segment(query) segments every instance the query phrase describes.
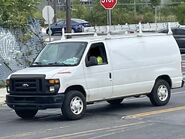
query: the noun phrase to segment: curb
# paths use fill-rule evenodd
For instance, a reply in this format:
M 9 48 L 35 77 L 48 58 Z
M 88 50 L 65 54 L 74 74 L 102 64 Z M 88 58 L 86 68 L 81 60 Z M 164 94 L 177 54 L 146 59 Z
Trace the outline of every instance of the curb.
M 5 103 L 6 105 L 5 101 L 6 97 L 6 93 L 7 93 L 5 88 L 0 88 L 0 106 L 4 105 Z
M 0 103 L 0 107 L 4 106 L 6 103 L 4 102 L 5 103 Z
M 0 106 L 4 105 L 5 103 L 6 105 L 5 101 L 5 97 L 0 97 Z

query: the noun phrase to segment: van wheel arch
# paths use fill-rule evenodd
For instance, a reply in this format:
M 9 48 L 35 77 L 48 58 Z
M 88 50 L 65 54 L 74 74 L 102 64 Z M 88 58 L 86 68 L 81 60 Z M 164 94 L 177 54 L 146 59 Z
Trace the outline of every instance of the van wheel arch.
M 159 80 L 165 80 L 169 85 L 171 89 L 172 86 L 172 82 L 170 76 L 166 75 L 162 75 L 158 77 L 157 77 L 154 84 Z
M 157 79 L 159 80 L 156 80 L 155 84 L 151 92 L 148 96 L 150 99 L 151 103 L 155 106 L 162 106 L 166 105 L 169 101 L 171 96 L 171 92 L 169 83 L 165 80 L 161 79 Z
M 81 92 L 84 96 L 86 99 L 86 93 L 84 87 L 80 85 L 74 85 L 69 87 L 65 90 L 65 94 L 70 91 L 73 90 L 75 90 Z
M 170 89 L 172 86 L 172 82 L 170 76 L 166 75 L 160 75 L 162 76 L 158 76 L 155 81 L 153 85 L 153 87 L 154 87 L 158 80 L 162 80 L 166 81 L 169 85 Z M 151 90 L 149 94 L 146 95 L 149 97 L 150 97 L 151 91 L 153 90 Z

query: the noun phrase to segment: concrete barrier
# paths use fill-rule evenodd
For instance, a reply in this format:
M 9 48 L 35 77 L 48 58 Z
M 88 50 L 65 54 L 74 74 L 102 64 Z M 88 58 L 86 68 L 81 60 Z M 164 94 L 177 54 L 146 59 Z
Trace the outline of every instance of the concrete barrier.
M 134 31 L 138 31 L 139 27 L 138 24 L 126 24 L 122 25 L 116 25 L 106 26 L 102 26 L 86 27 L 84 28 L 84 32 L 94 32 L 96 31 L 98 33 L 107 33 L 108 29 L 110 32 L 119 31 L 129 31 L 133 32 Z M 168 25 L 168 23 L 166 22 L 164 23 L 148 23 L 142 24 L 142 31 L 157 31 L 162 29 L 166 29 Z M 178 27 L 181 25 L 177 22 L 170 22 L 171 27 Z

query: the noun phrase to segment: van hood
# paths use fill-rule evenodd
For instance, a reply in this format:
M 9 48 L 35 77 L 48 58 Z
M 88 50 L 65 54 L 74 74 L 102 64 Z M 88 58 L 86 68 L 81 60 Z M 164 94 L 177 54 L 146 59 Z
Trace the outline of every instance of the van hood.
M 17 71 L 10 75 L 19 74 L 28 74 L 26 75 L 35 74 L 42 74 L 46 75 L 47 80 L 48 79 L 51 78 L 57 74 L 59 74 L 72 73 L 72 72 L 74 68 L 75 67 L 31 67 L 27 68 Z

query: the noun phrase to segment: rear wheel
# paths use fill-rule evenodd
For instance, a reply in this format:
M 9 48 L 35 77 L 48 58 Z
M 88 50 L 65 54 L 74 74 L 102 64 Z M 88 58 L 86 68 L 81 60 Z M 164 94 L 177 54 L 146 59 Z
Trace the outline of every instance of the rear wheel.
M 161 106 L 165 105 L 169 102 L 171 94 L 171 92 L 169 84 L 167 81 L 160 79 L 158 80 L 157 80 L 152 90 L 150 95 L 149 96 L 151 103 L 155 106 Z
M 86 102 L 85 97 L 82 93 L 78 91 L 73 90 L 71 91 L 70 91 L 66 94 L 62 109 L 63 116 L 67 119 L 72 120 L 74 120 L 82 118 L 84 116 L 86 109 Z
M 120 104 L 123 100 L 123 98 L 118 98 L 120 99 L 107 100 L 108 103 L 112 105 L 116 105 Z
M 22 109 L 18 110 L 15 110 L 16 114 L 23 119 L 31 119 L 35 117 L 35 116 L 38 111 L 37 109 L 32 109 L 34 110 L 30 109 L 31 110 L 27 109 Z

